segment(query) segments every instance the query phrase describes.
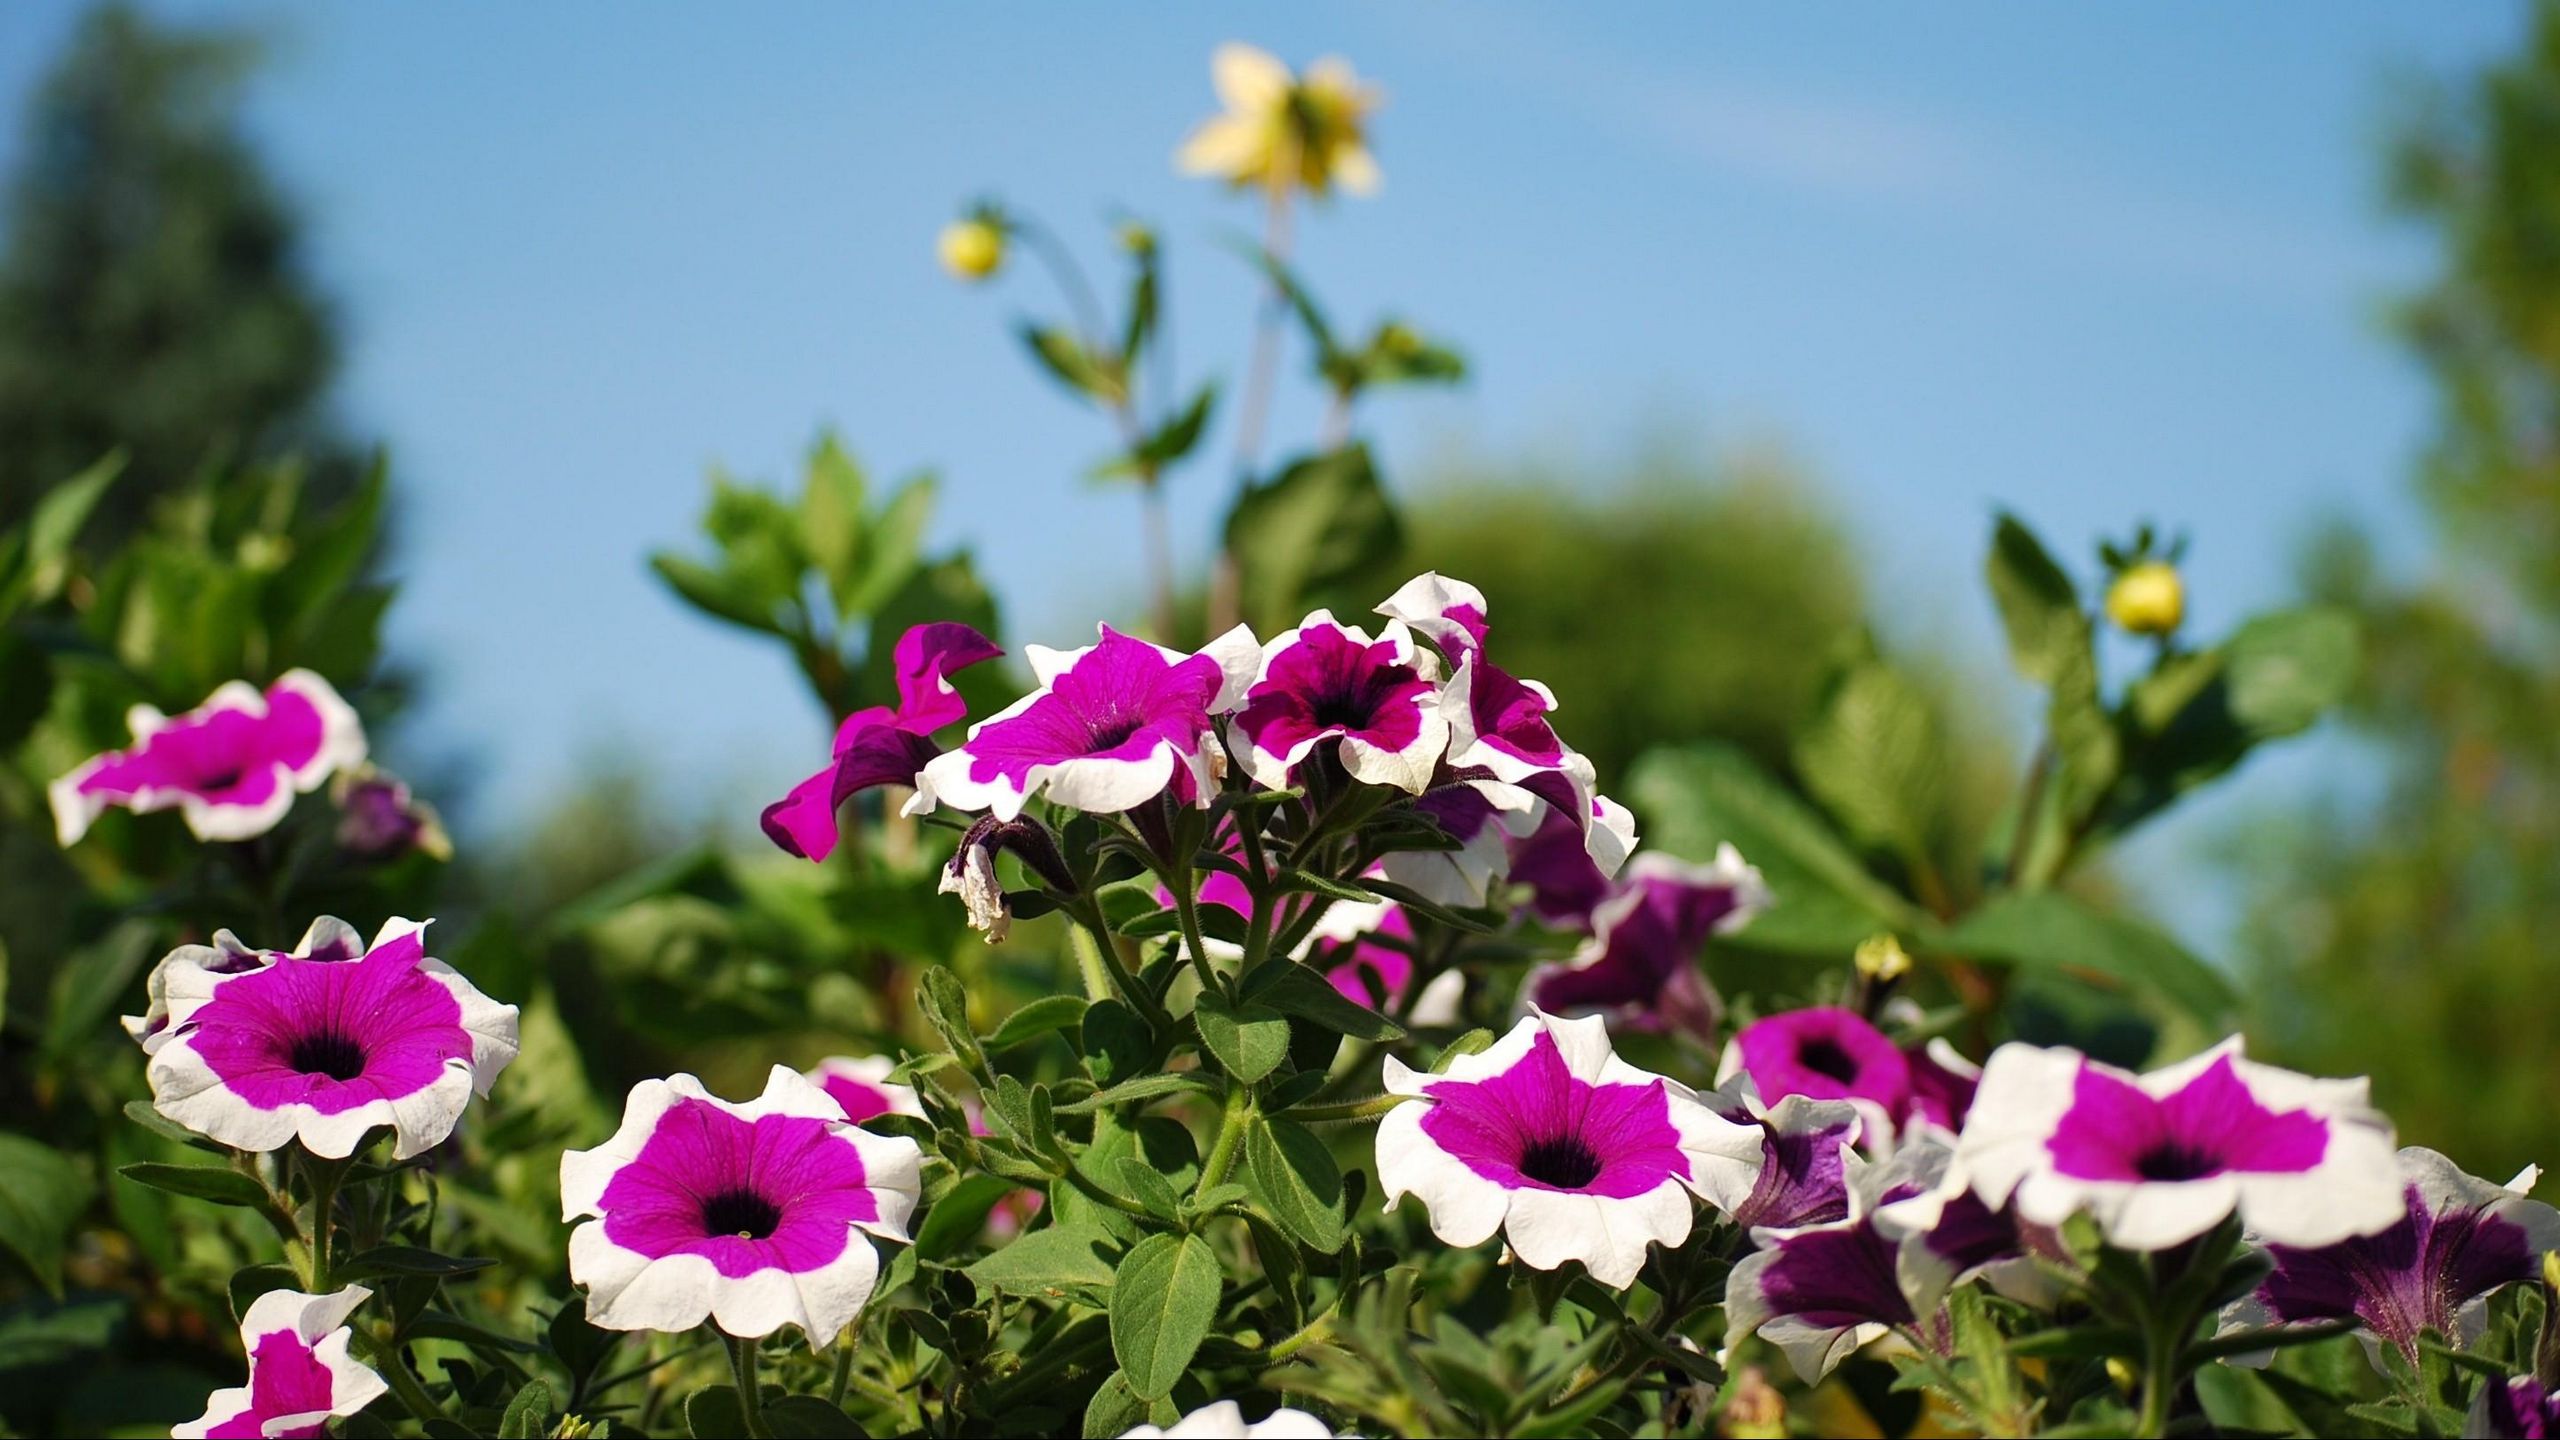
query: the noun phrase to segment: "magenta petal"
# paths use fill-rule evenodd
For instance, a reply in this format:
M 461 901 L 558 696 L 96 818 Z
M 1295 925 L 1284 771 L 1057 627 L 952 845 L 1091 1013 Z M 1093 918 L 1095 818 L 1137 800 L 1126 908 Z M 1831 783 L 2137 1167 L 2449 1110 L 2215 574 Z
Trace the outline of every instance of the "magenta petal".
M 839 839 L 834 788 L 836 769 L 832 765 L 794 786 L 785 798 L 764 808 L 759 819 L 764 832 L 776 845 L 791 854 L 819 862 L 830 856 Z
M 961 696 L 943 686 L 947 677 L 965 668 L 1001 656 L 1004 652 L 974 628 L 957 622 L 933 622 L 912 627 L 895 643 L 894 660 L 899 696 L 898 718 L 904 728 L 923 734 L 960 720 L 967 711 Z

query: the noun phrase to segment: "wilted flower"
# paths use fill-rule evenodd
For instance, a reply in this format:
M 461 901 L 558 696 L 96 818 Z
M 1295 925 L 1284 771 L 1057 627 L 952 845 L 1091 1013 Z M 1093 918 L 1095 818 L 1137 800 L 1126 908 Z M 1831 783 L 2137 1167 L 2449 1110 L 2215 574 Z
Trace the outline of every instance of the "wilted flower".
M 1006 820 L 990 815 L 978 818 L 964 834 L 951 860 L 943 868 L 937 892 L 960 895 L 971 926 L 984 933 L 987 944 L 1001 943 L 1009 937 L 1012 911 L 995 869 L 998 854 L 1012 852 L 1046 886 L 1069 892 L 1077 885 L 1047 827 L 1035 818 Z
M 2105 597 L 2106 614 L 2118 627 L 2130 633 L 2157 635 L 2173 632 L 2182 624 L 2184 609 L 2183 581 L 2176 566 L 2166 561 L 2154 559 L 2136 562 L 2123 569 L 2112 582 Z
M 621 1128 L 602 1146 L 561 1156 L 563 1219 L 580 1222 L 568 1244 L 571 1279 L 588 1289 L 588 1319 L 607 1329 L 683 1332 L 711 1319 L 727 1335 L 757 1339 L 785 1325 L 800 1326 L 814 1348 L 827 1345 L 866 1304 L 878 1279 L 879 1257 L 863 1232 L 903 1242 L 919 1195 L 920 1150 L 912 1140 L 874 1135 L 849 1122 L 835 1100 L 787 1067 L 775 1066 L 759 1099 L 737 1104 L 711 1096 L 691 1074 L 641 1082 L 630 1091 Z
M 349 1356 L 352 1333 L 346 1318 L 373 1293 L 364 1286 L 350 1286 L 325 1296 L 276 1289 L 257 1296 L 242 1315 L 240 1329 L 248 1359 L 248 1385 L 213 1392 L 202 1417 L 173 1427 L 171 1434 L 179 1440 L 207 1440 L 211 1437 L 279 1437 L 326 1436 L 329 1420 L 356 1415 L 389 1390 L 382 1376 Z
M 1390 1210 L 1407 1194 L 1423 1199 L 1435 1234 L 1446 1244 L 1471 1247 L 1502 1231 L 1513 1255 L 1530 1268 L 1548 1270 L 1579 1260 L 1596 1280 L 1618 1289 L 1633 1283 L 1653 1242 L 1677 1246 L 1687 1238 L 1709 1166 L 1758 1166 L 1762 1151 L 1760 1130 L 1726 1121 L 1679 1084 L 1629 1065 L 1614 1054 L 1601 1019 L 1560 1019 L 1533 1011 L 1490 1049 L 1454 1060 L 1444 1077 L 1414 1072 L 1390 1055 L 1385 1062 L 1385 1089 L 1426 1103 L 1400 1106 L 1383 1117 L 1376 1137 L 1379 1183 Z
M 243 840 L 265 833 L 283 818 L 296 795 L 315 790 L 337 770 L 361 763 L 367 754 L 364 733 L 355 713 L 322 677 L 297 668 L 281 676 L 263 692 L 242 681 L 227 682 L 197 708 L 172 718 L 147 705 L 135 705 L 127 717 L 135 745 L 95 757 L 54 781 L 48 791 L 61 845 L 74 845 L 105 810 L 120 807 L 140 813 L 179 808 L 191 832 L 202 840 Z
M 1317 195 L 1327 195 L 1336 184 L 1353 194 L 1371 194 L 1379 184 L 1379 171 L 1365 144 L 1366 117 L 1380 104 L 1377 89 L 1361 82 L 1346 61 L 1331 57 L 1318 59 L 1299 77 L 1267 52 L 1239 42 L 1219 46 L 1212 56 L 1213 82 L 1226 111 L 1201 125 L 1177 152 L 1177 165 L 1184 173 L 1220 177 L 1239 187 L 1257 185 L 1276 190 L 1297 186 Z
M 1247 1423 L 1238 1404 L 1232 1400 L 1222 1400 L 1191 1411 L 1169 1428 L 1143 1424 L 1122 1433 L 1125 1440 L 1222 1440 L 1330 1440 L 1334 1433 L 1326 1423 L 1312 1414 L 1291 1408 L 1278 1408 L 1260 1422 Z
M 342 812 L 336 836 L 341 849 L 357 859 L 375 862 L 392 861 L 415 851 L 442 862 L 452 858 L 452 844 L 433 805 L 413 797 L 410 786 L 390 773 L 368 764 L 356 769 L 342 770 L 331 783 L 332 798 Z
M 1416 649 L 1404 624 L 1391 621 L 1373 643 L 1364 630 L 1338 624 L 1328 611 L 1317 610 L 1296 628 L 1262 647 L 1258 670 L 1231 725 L 1234 746 L 1249 774 L 1268 789 L 1286 788 L 1296 767 L 1326 744 L 1354 780 L 1421 793 L 1448 744 L 1448 724 L 1439 714 L 1438 664 L 1429 652 Z
M 2505 1187 L 2472 1177 L 2434 1150 L 2411 1146 L 2397 1152 L 2407 1214 L 2385 1230 L 2324 1247 L 2270 1246 L 2274 1268 L 2251 1296 L 2233 1307 L 2231 1321 L 2240 1325 L 2354 1320 L 2416 1365 L 2421 1335 L 2430 1332 L 2465 1347 L 2478 1339 L 2485 1322 L 2486 1297 L 2503 1286 L 2535 1278 L 2543 1254 L 2560 1246 L 2560 1212 L 2525 1197 L 2539 1172 L 2530 1168 Z
M 1740 927 L 1767 902 L 1767 890 L 1758 872 L 1726 844 L 1712 865 L 1694 865 L 1660 853 L 1636 857 L 1618 891 L 1592 914 L 1592 936 L 1563 963 L 1534 968 L 1522 987 L 1528 1002 L 1552 1013 L 1603 1012 L 1621 1023 L 1643 1028 L 1677 1028 L 1705 1039 L 1711 1034 L 1719 1006 L 1697 966 L 1699 952 L 1710 936 Z
M 1005 258 L 1007 246 L 1006 232 L 998 222 L 984 215 L 973 215 L 947 224 L 937 238 L 937 256 L 944 269 L 955 278 L 968 282 L 977 282 L 992 276 L 1001 266 Z
M 2001 1047 L 1986 1065 L 1958 1150 L 1985 1202 L 1997 1206 L 2014 1199 L 2021 1219 L 2056 1226 L 2080 1210 L 2090 1212 L 2111 1244 L 2154 1251 L 2201 1236 L 2237 1210 L 2247 1229 L 2272 1245 L 2323 1246 L 2388 1229 L 2406 1214 L 2389 1122 L 2369 1106 L 2366 1080 L 2318 1080 L 2246 1060 L 2237 1037 L 2187 1061 L 2137 1077 L 2074 1052 L 2015 1043 Z
M 162 982 L 168 1021 L 165 1034 L 149 1051 L 148 1077 L 156 1110 L 181 1125 L 237 1149 L 265 1152 L 297 1139 L 313 1154 L 334 1159 L 350 1155 L 369 1129 L 389 1126 L 395 1133 L 395 1158 L 409 1158 L 446 1139 L 475 1092 L 485 1097 L 496 1076 L 518 1053 L 517 1008 L 492 1002 L 449 966 L 423 952 L 424 923 L 395 919 L 386 923 L 364 955 L 348 960 L 275 955 L 263 966 L 225 973 L 216 962 L 170 965 Z
M 1006 710 L 971 727 L 963 745 L 926 763 L 917 780 L 920 797 L 1013 820 L 1032 795 L 1044 793 L 1057 804 L 1093 813 L 1121 813 L 1169 792 L 1181 803 L 1207 806 L 1224 763 L 1211 717 L 1232 710 L 1252 678 L 1260 653 L 1249 631 L 1240 625 L 1196 654 L 1184 655 L 1103 627 L 1099 644 L 1068 652 L 1024 647 L 1040 687 Z
M 919 771 L 940 753 L 930 736 L 965 716 L 966 704 L 947 677 L 1004 652 L 973 628 L 950 621 L 913 626 L 895 643 L 894 662 L 899 700 L 896 707 L 875 706 L 853 713 L 842 722 L 835 738 L 831 763 L 764 810 L 760 823 L 768 836 L 785 851 L 816 861 L 825 859 L 839 842 L 838 812 L 844 801 L 862 790 L 888 785 L 919 785 Z M 930 809 L 930 800 L 920 793 L 909 810 Z
M 888 1056 L 858 1057 L 829 1057 L 806 1072 L 804 1077 L 835 1101 L 850 1121 L 860 1124 L 883 1115 L 894 1114 L 921 1118 L 925 1115 L 914 1088 L 888 1080 L 897 1063 Z

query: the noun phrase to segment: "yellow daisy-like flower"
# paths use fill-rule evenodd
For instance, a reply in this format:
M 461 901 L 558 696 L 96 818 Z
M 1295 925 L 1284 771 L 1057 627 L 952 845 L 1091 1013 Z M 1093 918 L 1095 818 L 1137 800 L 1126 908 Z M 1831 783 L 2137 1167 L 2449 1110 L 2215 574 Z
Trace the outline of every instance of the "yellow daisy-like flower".
M 1227 111 L 1206 121 L 1177 152 L 1177 166 L 1185 173 L 1218 176 L 1237 186 L 1300 187 L 1315 195 L 1327 195 L 1336 187 L 1362 196 L 1376 191 L 1381 174 L 1365 143 L 1365 122 L 1382 98 L 1374 86 L 1363 84 L 1347 62 L 1335 57 L 1320 58 L 1298 76 L 1270 54 L 1248 44 L 1222 44 L 1212 57 L 1213 83 Z

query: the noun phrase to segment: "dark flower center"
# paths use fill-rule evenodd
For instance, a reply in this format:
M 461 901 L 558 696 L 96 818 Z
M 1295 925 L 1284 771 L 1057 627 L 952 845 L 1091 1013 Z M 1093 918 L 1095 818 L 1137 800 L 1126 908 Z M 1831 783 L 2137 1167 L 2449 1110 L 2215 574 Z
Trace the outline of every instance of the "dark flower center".
M 778 1228 L 782 1218 L 780 1209 L 771 1201 L 749 1189 L 741 1187 L 721 1191 L 704 1199 L 700 1208 L 706 1234 L 712 1236 L 732 1236 L 747 1240 L 763 1240 Z
M 2198 1179 L 2219 1173 L 2225 1168 L 2220 1157 L 2206 1150 L 2177 1141 L 2167 1141 L 2152 1147 L 2135 1158 L 2133 1169 L 2147 1181 L 2182 1181 Z
M 1557 1136 L 1534 1141 L 1524 1151 L 1516 1167 L 1523 1176 L 1539 1183 L 1559 1189 L 1579 1189 L 1591 1183 L 1602 1170 L 1602 1162 L 1587 1143 L 1575 1136 Z
M 1844 1084 L 1854 1081 L 1859 1073 L 1858 1063 L 1837 1041 L 1827 1037 L 1815 1037 L 1802 1042 L 1798 1054 L 1799 1063 L 1811 1071 Z
M 336 1030 L 318 1030 L 295 1038 L 287 1057 L 289 1066 L 299 1073 L 324 1076 L 342 1082 L 354 1080 L 364 1073 L 367 1058 L 363 1046 L 351 1036 Z
M 235 766 L 200 778 L 197 782 L 198 789 L 209 792 L 227 790 L 238 786 L 245 773 L 243 768 Z
M 1142 717 L 1127 715 L 1111 716 L 1092 725 L 1092 736 L 1089 753 L 1100 753 L 1116 748 L 1134 736 L 1145 725 Z

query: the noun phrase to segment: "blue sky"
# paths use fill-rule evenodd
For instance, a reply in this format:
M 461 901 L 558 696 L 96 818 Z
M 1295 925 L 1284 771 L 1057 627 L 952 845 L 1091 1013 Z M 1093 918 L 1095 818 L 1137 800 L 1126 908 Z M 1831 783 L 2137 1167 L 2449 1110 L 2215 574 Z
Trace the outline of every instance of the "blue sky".
M 1462 393 L 1389 405 L 1371 418 L 1388 460 L 1408 472 L 1447 449 L 1608 454 L 1641 433 L 1787 445 L 1853 521 L 1903 634 L 1988 656 L 1995 640 L 1974 576 L 1992 505 L 2011 504 L 2073 548 L 2142 514 L 2194 529 L 2193 612 L 2209 631 L 2284 593 L 2294 545 L 2316 517 L 2341 507 L 2375 522 L 2407 565 L 2426 553 L 2404 480 L 2427 415 L 2423 380 L 2378 332 L 2381 302 L 2426 269 L 2424 245 L 2379 215 L 2373 157 L 2397 74 L 2458 72 L 2514 42 L 2521 7 L 2335 3 L 2033 7 L 1280 7 L 358 6 L 161 4 L 166 14 L 252 16 L 277 39 L 251 120 L 311 222 L 314 263 L 347 316 L 346 419 L 389 442 L 407 499 L 395 641 L 429 669 L 425 738 L 474 757 L 484 824 L 531 813 L 609 746 L 642 754 L 690 804 L 735 803 L 807 770 L 826 732 L 780 659 L 663 597 L 642 557 L 690 535 L 709 464 L 780 480 L 825 423 L 886 476 L 931 465 L 946 486 L 935 537 L 971 545 L 1009 603 L 1014 636 L 1063 642 L 1138 591 L 1133 502 L 1078 482 L 1101 433 L 1020 362 L 1005 322 L 1052 299 L 1020 275 L 990 294 L 947 283 L 930 263 L 936 227 L 981 191 L 1036 209 L 1099 259 L 1114 204 L 1157 219 L 1173 242 L 1177 354 L 1192 371 L 1239 376 L 1254 290 L 1214 237 L 1251 221 L 1244 204 L 1171 173 L 1171 148 L 1213 105 L 1205 60 L 1219 40 L 1251 38 L 1295 63 L 1339 51 L 1390 92 L 1376 132 L 1387 188 L 1306 225 L 1303 264 L 1348 316 L 1391 305 L 1462 342 L 1478 376 Z M 14 114 L 77 8 L 22 0 L 0 13 L 0 107 Z M 1186 474 L 1174 514 L 1183 555 L 1198 563 L 1225 495 L 1219 466 Z M 1313 413 L 1284 406 L 1281 433 L 1304 433 Z

